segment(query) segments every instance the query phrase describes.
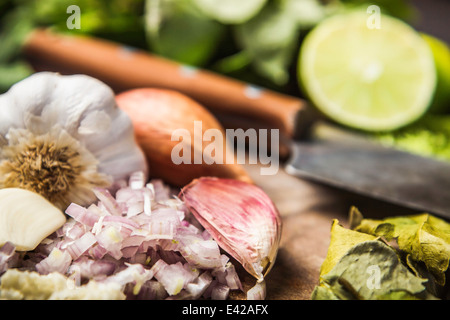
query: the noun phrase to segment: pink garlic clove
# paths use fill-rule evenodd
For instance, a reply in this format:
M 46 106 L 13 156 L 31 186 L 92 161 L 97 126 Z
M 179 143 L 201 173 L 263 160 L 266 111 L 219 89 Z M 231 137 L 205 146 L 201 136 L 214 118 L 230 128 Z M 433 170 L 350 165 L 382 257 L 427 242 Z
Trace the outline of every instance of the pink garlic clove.
M 185 203 L 187 207 L 201 224 L 212 236 L 223 250 L 232 256 L 252 275 L 260 282 L 263 281 L 265 275 L 269 272 L 275 261 L 281 236 L 281 218 L 277 209 L 266 193 L 260 188 L 250 183 L 237 180 L 211 177 L 203 177 L 195 180 L 181 190 L 180 197 Z

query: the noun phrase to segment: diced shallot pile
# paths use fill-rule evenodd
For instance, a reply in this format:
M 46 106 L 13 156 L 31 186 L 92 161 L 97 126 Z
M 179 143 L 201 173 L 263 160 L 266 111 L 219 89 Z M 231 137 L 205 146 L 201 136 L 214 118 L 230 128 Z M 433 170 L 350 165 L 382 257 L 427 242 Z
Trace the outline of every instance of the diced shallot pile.
M 74 279 L 80 285 L 92 280 L 99 282 L 115 282 L 121 284 L 128 299 L 196 299 L 200 298 L 221 299 L 228 298 L 230 290 L 242 290 L 242 286 L 234 266 L 226 255 L 221 253 L 219 246 L 186 209 L 183 202 L 171 194 L 170 189 L 159 180 L 153 180 L 146 185 L 143 174 L 137 172 L 131 176 L 129 183 L 121 183 L 113 195 L 106 189 L 94 189 L 99 202 L 86 208 L 73 203 L 66 209 L 66 214 L 70 217 L 63 227 L 42 242 L 34 251 L 19 255 L 10 244 L 0 248 L 0 276 L 9 267 L 17 267 L 45 274 L 59 272 Z

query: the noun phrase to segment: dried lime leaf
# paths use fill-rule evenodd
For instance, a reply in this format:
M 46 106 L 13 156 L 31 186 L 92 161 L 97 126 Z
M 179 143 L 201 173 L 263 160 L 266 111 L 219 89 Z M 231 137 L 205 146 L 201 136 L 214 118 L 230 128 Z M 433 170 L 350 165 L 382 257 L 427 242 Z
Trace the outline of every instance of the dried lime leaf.
M 320 288 L 315 289 L 311 298 L 316 299 L 331 298 L 335 297 L 342 300 L 356 299 L 369 300 L 378 300 L 435 299 L 435 297 L 428 293 L 424 284 L 428 280 L 417 277 L 402 264 L 395 250 L 381 241 L 377 240 L 369 240 L 354 245 L 338 262 L 329 272 L 321 277 Z
M 331 288 L 330 287 L 323 284 L 319 285 L 321 286 L 316 286 L 312 294 L 311 299 L 314 300 L 340 300 L 333 292 Z
M 331 231 L 331 235 L 330 244 L 328 250 L 327 255 L 321 267 L 320 274 L 322 275 L 327 274 L 348 251 L 355 245 L 362 242 L 372 240 L 376 240 L 377 237 L 367 234 L 347 229 L 340 225 L 338 220 L 334 219 L 332 224 Z
M 445 273 L 449 266 L 450 252 L 450 224 L 443 220 L 428 214 L 418 214 L 420 215 L 404 216 L 387 218 L 382 220 L 362 219 L 359 225 L 353 228 L 354 230 L 377 236 L 381 236 L 385 238 L 389 241 L 394 239 L 397 241 L 399 249 L 411 256 L 408 258 L 425 263 L 428 270 L 435 278 L 437 283 L 442 286 L 445 285 Z

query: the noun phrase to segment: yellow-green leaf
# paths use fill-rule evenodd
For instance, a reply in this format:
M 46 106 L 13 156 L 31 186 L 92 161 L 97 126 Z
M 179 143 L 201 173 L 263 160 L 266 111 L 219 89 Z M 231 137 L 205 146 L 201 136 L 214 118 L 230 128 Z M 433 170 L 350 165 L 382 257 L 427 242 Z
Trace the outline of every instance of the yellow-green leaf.
M 332 224 L 331 231 L 331 235 L 330 244 L 328 250 L 327 255 L 321 267 L 320 274 L 321 275 L 327 274 L 348 251 L 355 245 L 362 242 L 372 240 L 376 240 L 377 237 L 367 234 L 355 231 L 345 228 L 339 224 L 339 221 L 335 219 Z

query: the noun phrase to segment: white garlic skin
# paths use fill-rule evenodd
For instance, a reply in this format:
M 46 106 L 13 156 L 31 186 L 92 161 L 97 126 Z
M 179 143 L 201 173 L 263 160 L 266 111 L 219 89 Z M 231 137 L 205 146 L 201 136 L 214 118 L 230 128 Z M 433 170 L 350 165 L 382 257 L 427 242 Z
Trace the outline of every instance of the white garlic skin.
M 34 74 L 11 87 L 9 91 L 0 96 L 0 147 L 10 128 L 25 128 L 32 129 L 37 133 L 41 133 L 58 124 L 63 128 L 74 138 L 82 143 L 95 157 L 99 162 L 98 168 L 100 172 L 109 175 L 115 180 L 126 179 L 131 172 L 142 171 L 148 174 L 148 169 L 145 157 L 135 140 L 131 121 L 127 114 L 117 107 L 113 90 L 104 83 L 94 78 L 84 75 L 73 75 L 65 76 L 50 72 L 40 72 Z M 37 116 L 41 121 L 35 121 Z

